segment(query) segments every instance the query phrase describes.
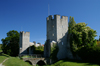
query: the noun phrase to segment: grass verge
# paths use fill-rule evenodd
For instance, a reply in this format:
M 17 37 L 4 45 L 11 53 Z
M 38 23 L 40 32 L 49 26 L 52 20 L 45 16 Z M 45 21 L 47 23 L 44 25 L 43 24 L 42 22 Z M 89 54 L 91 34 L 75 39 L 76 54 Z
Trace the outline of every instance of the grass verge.
M 9 57 L 8 55 L 4 54 L 0 54 L 0 63 L 2 63 L 5 59 Z
M 10 57 L 7 61 L 3 63 L 3 65 L 8 66 L 33 66 L 29 64 L 30 63 L 25 62 L 22 60 L 21 60 L 17 57 Z
M 24 62 L 24 61 L 19 59 L 19 57 L 12 57 L 5 54 L 0 54 L 0 63 L 3 62 L 6 58 L 10 58 L 4 62 L 3 65 L 8 66 L 33 66 L 28 63 L 29 62 Z M 45 65 L 48 66 L 100 66 L 99 64 L 88 63 L 77 61 L 65 60 L 61 60 L 51 65 Z M 27 57 L 27 56 L 26 55 L 26 57 Z M 38 65 L 37 64 L 37 66 L 38 66 Z
M 0 51 L 1 52 L 2 52 L 1 48 Z
M 3 65 L 6 66 L 33 66 L 28 63 L 29 62 L 24 62 L 24 61 L 19 59 L 19 57 L 12 57 L 8 55 L 1 53 L 0 56 L 0 63 L 2 63 L 6 58 L 10 58 L 4 62 Z
M 49 66 L 100 66 L 100 65 L 91 63 L 85 63 L 81 62 L 69 61 L 61 60 Z

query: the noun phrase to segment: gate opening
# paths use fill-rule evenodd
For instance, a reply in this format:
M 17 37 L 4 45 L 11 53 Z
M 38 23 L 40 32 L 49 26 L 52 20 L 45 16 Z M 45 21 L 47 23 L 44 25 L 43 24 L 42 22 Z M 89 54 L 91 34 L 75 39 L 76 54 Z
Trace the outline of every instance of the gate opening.
M 41 66 L 46 65 L 44 61 L 41 60 L 37 62 L 37 65 Z
M 31 65 L 33 64 L 29 61 L 24 61 L 30 64 Z

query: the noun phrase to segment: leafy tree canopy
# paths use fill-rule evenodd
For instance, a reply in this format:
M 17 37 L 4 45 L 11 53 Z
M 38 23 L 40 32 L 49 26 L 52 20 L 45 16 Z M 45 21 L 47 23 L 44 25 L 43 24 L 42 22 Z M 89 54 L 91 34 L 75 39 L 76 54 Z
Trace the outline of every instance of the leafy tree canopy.
M 74 22 L 74 17 L 71 17 L 70 15 L 70 17 L 68 25 L 68 29 L 70 34 L 72 29 L 76 24 L 75 20 Z
M 68 31 L 68 38 L 70 42 L 68 43 L 70 43 L 70 47 L 74 57 L 75 56 L 76 56 L 77 53 L 80 58 L 81 56 L 81 59 L 87 61 L 92 62 L 96 62 L 100 61 L 99 59 L 100 59 L 99 55 L 100 57 L 100 47 L 97 47 L 97 40 L 94 38 L 98 35 L 96 35 L 97 32 L 89 27 L 90 26 L 86 26 L 88 25 L 84 23 L 78 23 L 76 24 L 74 20 L 75 19 L 71 19 L 74 17 L 70 17 Z M 99 39 L 100 41 L 100 37 L 99 35 Z
M 2 46 L 2 45 L 1 43 L 0 46 L 0 50 Z
M 71 51 L 74 52 L 79 48 L 86 46 L 95 46 L 96 44 L 96 40 L 93 38 L 97 36 L 96 33 L 96 31 L 92 29 L 88 26 L 86 25 L 88 24 L 82 23 L 75 24 L 77 23 L 74 21 L 74 17 L 71 17 L 70 15 L 68 26 L 68 38 L 69 36 L 68 41 L 70 41 Z
M 7 34 L 7 37 L 6 38 L 1 40 L 3 45 L 2 48 L 3 52 L 9 55 L 13 56 L 17 56 L 19 52 L 19 33 L 17 31 L 13 30 L 11 32 L 10 30 Z
M 99 42 L 100 40 L 100 35 L 99 37 Z
M 75 25 L 73 26 L 75 27 L 72 27 L 71 37 L 70 35 L 71 39 L 71 42 L 70 40 L 71 44 L 72 45 L 73 45 L 75 51 L 75 46 L 77 48 L 86 46 L 90 47 L 88 46 L 95 46 L 96 44 L 96 40 L 93 38 L 97 36 L 96 33 L 97 32 L 86 25 L 88 24 L 83 23 L 79 23 Z
M 33 49 L 33 53 L 36 54 L 43 54 L 44 50 L 44 47 L 43 46 L 39 46 L 37 47 L 34 45 L 30 47 L 31 49 L 32 51 Z

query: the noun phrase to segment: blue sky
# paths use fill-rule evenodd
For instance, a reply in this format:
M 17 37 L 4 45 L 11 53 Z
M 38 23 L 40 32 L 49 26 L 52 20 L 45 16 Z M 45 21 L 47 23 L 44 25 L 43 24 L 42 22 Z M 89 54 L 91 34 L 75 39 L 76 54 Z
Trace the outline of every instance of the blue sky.
M 70 16 L 74 17 L 74 18 L 76 22 L 76 23 L 83 22 L 84 22 L 89 25 L 88 26 L 97 31 L 97 35 L 99 35 L 95 38 L 98 39 L 99 39 L 100 31 L 99 27 L 100 25 L 100 0 L 0 0 L 0 41 L 1 39 L 6 37 L 6 33 L 11 30 L 17 30 L 18 32 L 23 31 L 29 31 L 30 33 L 30 42 L 37 41 L 35 42 L 39 42 L 43 44 L 44 44 L 46 40 L 46 17 L 48 17 L 48 2 L 49 4 L 50 15 L 53 15 L 58 14 L 62 16 L 66 16 L 70 17 Z M 2 43 L 1 40 L 0 43 Z

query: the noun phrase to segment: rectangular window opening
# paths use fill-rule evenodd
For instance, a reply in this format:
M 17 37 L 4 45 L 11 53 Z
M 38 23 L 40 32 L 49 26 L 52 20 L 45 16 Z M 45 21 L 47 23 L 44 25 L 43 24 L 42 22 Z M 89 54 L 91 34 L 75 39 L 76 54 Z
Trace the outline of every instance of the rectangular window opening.
M 63 29 L 63 24 L 62 27 Z
M 54 36 L 54 34 L 51 35 Z
M 63 46 L 63 41 L 62 44 Z
M 63 37 L 63 32 L 62 35 Z

